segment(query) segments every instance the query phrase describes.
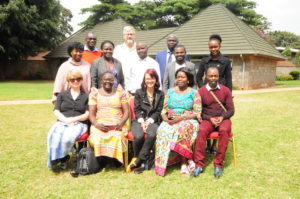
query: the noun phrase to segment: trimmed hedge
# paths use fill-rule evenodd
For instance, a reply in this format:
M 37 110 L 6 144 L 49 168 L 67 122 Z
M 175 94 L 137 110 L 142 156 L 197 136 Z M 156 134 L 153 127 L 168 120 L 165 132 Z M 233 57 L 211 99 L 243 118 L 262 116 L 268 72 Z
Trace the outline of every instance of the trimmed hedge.
M 292 77 L 293 76 L 294 81 L 295 80 L 298 80 L 299 78 L 300 72 L 298 71 L 292 71 L 289 73 Z
M 293 80 L 293 76 L 291 75 L 278 75 L 280 76 L 276 76 L 276 79 L 280 81 Z

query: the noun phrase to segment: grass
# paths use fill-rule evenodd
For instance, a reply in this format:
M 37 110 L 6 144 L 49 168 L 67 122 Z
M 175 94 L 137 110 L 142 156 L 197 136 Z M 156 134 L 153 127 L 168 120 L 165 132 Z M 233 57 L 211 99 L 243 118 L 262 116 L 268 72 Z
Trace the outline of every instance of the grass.
M 300 87 L 300 80 L 292 80 L 288 81 L 276 81 L 275 84 L 277 87 L 285 88 L 296 87 Z
M 0 100 L 17 100 L 36 99 L 51 99 L 51 95 L 53 88 L 53 81 L 6 81 L 4 82 L 0 82 Z
M 300 156 L 299 152 L 300 142 L 299 138 L 300 124 L 299 110 L 300 106 L 300 91 L 287 91 L 283 92 L 240 95 L 235 97 L 236 114 L 233 119 L 233 128 L 237 145 L 238 161 L 237 169 L 233 167 L 232 148 L 230 144 L 227 153 L 224 174 L 220 179 L 214 179 L 213 174 L 212 157 L 207 158 L 209 163 L 199 178 L 190 178 L 180 175 L 178 166 L 169 167 L 165 177 L 159 177 L 152 171 L 145 172 L 141 175 L 127 174 L 122 169 L 108 168 L 98 174 L 76 178 L 70 177 L 69 172 L 54 173 L 47 169 L 46 162 L 47 157 L 46 148 L 47 132 L 55 121 L 52 111 L 53 106 L 49 104 L 37 105 L 14 105 L 0 106 L 0 129 L 1 135 L 0 144 L 1 148 L 0 153 L 0 174 L 1 178 L 0 185 L 0 198 L 130 198 L 172 199 L 183 198 L 280 198 L 291 199 L 300 197 Z

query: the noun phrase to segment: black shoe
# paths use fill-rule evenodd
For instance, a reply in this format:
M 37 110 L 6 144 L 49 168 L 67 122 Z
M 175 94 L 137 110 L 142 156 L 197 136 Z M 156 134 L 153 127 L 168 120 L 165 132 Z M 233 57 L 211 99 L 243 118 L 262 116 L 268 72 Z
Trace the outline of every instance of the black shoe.
M 74 171 L 70 173 L 71 176 L 75 178 L 77 178 L 79 175 L 79 173 L 75 171 Z
M 143 164 L 142 163 L 141 167 L 138 168 L 134 170 L 135 175 L 136 174 L 140 174 L 145 171 L 145 165 Z
M 207 147 L 205 151 L 207 154 L 210 154 L 211 152 L 210 148 Z
M 194 170 L 191 174 L 191 177 L 198 177 L 200 174 L 201 173 L 203 172 L 203 168 L 196 166 Z
M 222 168 L 218 167 L 214 167 L 214 175 L 216 178 L 220 178 L 222 174 Z
M 129 168 L 132 170 L 140 167 L 142 163 L 142 160 L 138 158 L 131 164 L 130 164 Z

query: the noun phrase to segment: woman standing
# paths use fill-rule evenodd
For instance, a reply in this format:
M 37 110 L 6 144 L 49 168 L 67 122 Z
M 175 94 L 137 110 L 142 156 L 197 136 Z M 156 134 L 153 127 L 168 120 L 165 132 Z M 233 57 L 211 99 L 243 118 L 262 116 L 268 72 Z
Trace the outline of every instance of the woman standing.
M 115 89 L 119 83 L 124 89 L 124 79 L 122 67 L 121 62 L 116 59 L 112 57 L 114 48 L 114 46 L 113 42 L 107 40 L 101 43 L 101 49 L 103 52 L 103 57 L 100 58 L 94 61 L 91 68 L 91 75 L 92 87 L 99 88 L 101 87 L 101 74 L 102 74 L 106 71 L 111 71 L 114 75 L 115 79 L 114 80 L 114 85 Z
M 161 117 L 160 115 L 163 107 L 164 95 L 159 89 L 160 85 L 159 81 L 159 77 L 157 73 L 154 69 L 147 69 L 144 75 L 143 81 L 141 85 L 141 89 L 136 90 L 134 101 L 134 111 L 136 118 L 132 122 L 131 130 L 132 130 L 134 136 L 133 147 L 134 153 L 134 157 L 126 170 L 129 172 L 133 169 L 140 167 L 142 163 L 149 158 L 150 151 L 153 147 L 154 143 L 156 139 L 156 132 L 159 125 L 161 121 Z M 146 140 L 144 137 L 145 132 L 147 135 Z
M 161 114 L 163 121 L 157 131 L 155 162 L 155 171 L 159 176 L 164 176 L 166 171 L 167 166 L 181 161 L 181 174 L 187 175 L 196 167 L 192 159 L 193 158 L 192 145 L 196 138 L 199 127 L 198 119 L 200 122 L 201 110 L 201 99 L 197 91 L 192 88 L 194 85 L 194 77 L 188 68 L 184 67 L 177 70 L 175 74 L 177 86 L 168 90 L 164 100 L 164 106 Z
M 114 87 L 114 75 L 111 71 L 107 71 L 101 74 L 101 85 L 100 89 L 93 91 L 90 95 L 89 101 L 89 105 L 90 115 L 89 117 L 92 124 L 91 126 L 89 139 L 90 143 L 94 149 L 95 155 L 97 157 L 104 156 L 117 159 L 121 163 L 123 163 L 123 152 L 127 150 L 126 138 L 124 136 L 122 128 L 124 128 L 124 125 L 129 116 L 129 110 L 128 99 L 127 95 L 123 89 Z
M 82 84 L 83 77 L 81 73 L 75 70 L 70 70 L 67 74 L 66 80 L 71 88 L 59 93 L 57 100 L 55 104 L 55 108 L 54 113 L 58 120 L 52 127 L 49 132 L 47 140 L 48 146 L 48 167 L 52 168 L 53 164 L 61 163 L 61 168 L 66 168 L 66 162 L 69 158 L 68 154 L 73 146 L 75 142 L 82 134 L 86 132 L 88 128 L 87 123 L 88 118 L 89 114 L 88 110 L 88 95 L 80 89 Z
M 90 64 L 89 63 L 82 60 L 81 60 L 84 48 L 83 44 L 82 44 L 78 42 L 74 42 L 69 45 L 67 49 L 70 58 L 60 66 L 56 75 L 53 92 L 52 102 L 55 103 L 58 94 L 63 91 L 67 90 L 68 86 L 68 82 L 66 80 L 67 73 L 71 70 L 78 70 L 82 75 L 82 87 L 83 91 L 87 94 L 89 94 L 90 89 L 91 85 L 90 68 Z

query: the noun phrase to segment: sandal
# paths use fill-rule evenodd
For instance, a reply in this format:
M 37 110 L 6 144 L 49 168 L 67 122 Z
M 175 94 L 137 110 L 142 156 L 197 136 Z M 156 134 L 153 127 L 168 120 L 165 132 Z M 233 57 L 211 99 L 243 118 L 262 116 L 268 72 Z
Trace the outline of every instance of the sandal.
M 191 159 L 189 160 L 188 161 L 188 167 L 187 165 L 189 172 L 192 172 L 195 168 L 196 166 L 193 160 Z
M 135 157 L 133 157 L 129 165 L 127 166 L 126 171 L 128 173 L 132 172 L 134 167 L 136 167 L 136 163 L 134 162 L 138 159 Z
M 189 175 L 189 170 L 186 164 L 183 164 L 181 165 L 181 169 L 180 173 L 184 175 Z

